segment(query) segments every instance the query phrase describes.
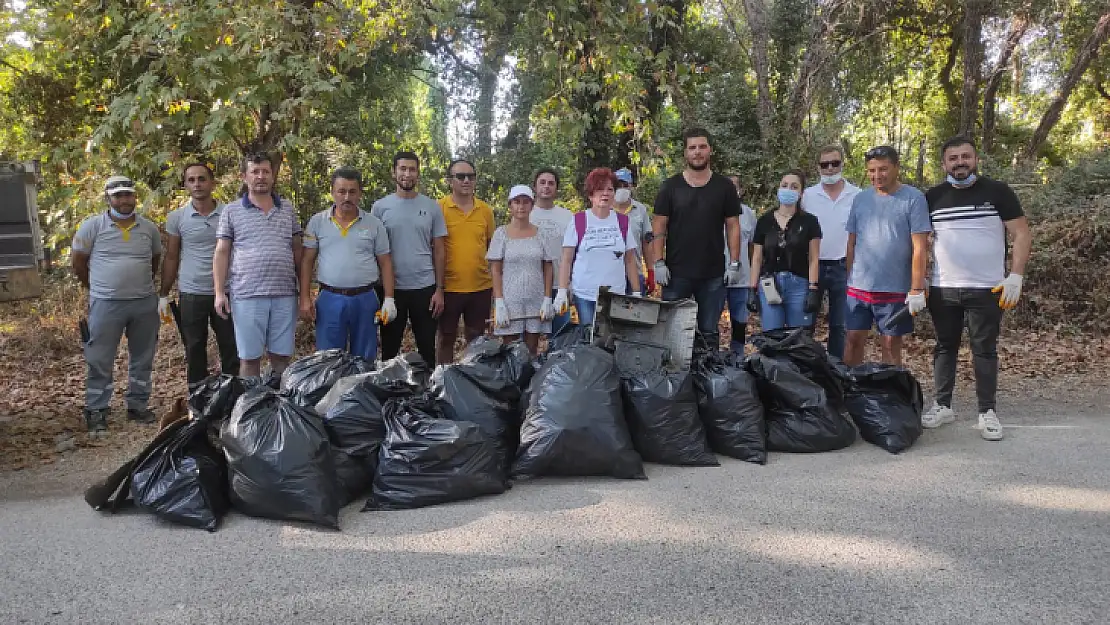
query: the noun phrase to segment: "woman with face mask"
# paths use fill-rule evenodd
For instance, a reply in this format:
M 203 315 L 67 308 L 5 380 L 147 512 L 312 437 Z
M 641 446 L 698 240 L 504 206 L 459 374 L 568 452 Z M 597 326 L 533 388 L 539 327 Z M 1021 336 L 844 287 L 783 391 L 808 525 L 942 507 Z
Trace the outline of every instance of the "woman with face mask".
M 758 219 L 753 237 L 753 255 L 751 263 L 750 286 L 754 293 L 758 288 L 759 299 L 749 298 L 748 307 L 753 312 L 760 311 L 762 329 L 766 331 L 788 327 L 809 327 L 820 304 L 818 287 L 820 242 L 822 234 L 818 219 L 802 209 L 802 192 L 806 185 L 805 173 L 796 169 L 783 174 L 777 191 L 778 207 Z

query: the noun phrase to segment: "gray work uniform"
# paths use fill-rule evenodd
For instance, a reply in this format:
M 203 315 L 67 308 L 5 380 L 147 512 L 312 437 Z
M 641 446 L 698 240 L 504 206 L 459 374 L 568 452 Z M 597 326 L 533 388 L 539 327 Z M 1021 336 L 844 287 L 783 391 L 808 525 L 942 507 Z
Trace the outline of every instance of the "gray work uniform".
M 109 407 L 113 390 L 113 370 L 121 336 L 127 335 L 129 357 L 127 403 L 127 409 L 146 410 L 151 393 L 151 375 L 160 322 L 154 285 L 152 259 L 162 253 L 161 235 L 157 226 L 146 218 L 136 215 L 134 224 L 125 231 L 105 212 L 85 218 L 73 239 L 73 251 L 89 255 L 90 291 L 88 322 L 90 337 L 84 348 L 87 366 L 86 405 L 87 410 L 101 410 Z

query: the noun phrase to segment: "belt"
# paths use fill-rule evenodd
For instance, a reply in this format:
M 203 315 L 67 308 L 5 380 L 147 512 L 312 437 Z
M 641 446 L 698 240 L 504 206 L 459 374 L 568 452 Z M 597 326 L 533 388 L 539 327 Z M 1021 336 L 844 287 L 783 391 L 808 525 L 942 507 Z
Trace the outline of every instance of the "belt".
M 348 296 L 355 296 L 369 292 L 375 288 L 376 282 L 369 285 L 351 288 L 340 288 L 331 286 L 323 283 L 319 283 L 320 289 L 341 295 Z
M 827 260 L 823 259 L 819 260 L 819 264 L 832 265 L 842 265 L 846 264 L 846 258 L 840 258 L 842 259 L 831 260 Z

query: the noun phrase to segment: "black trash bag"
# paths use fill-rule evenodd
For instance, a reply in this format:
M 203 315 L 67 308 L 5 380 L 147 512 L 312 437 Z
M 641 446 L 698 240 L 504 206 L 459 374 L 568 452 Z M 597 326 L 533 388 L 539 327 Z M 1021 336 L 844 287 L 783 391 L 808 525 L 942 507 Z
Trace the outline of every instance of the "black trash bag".
M 511 401 L 519 401 L 520 395 L 527 387 L 535 372 L 530 351 L 524 341 L 516 341 L 507 345 L 498 339 L 482 336 L 470 343 L 464 352 L 459 364 L 468 366 L 468 370 L 472 372 L 471 377 L 483 380 L 483 386 L 489 391 L 498 393 L 499 397 Z
M 852 378 L 847 366 L 837 358 L 828 354 L 825 348 L 811 336 L 808 328 L 797 328 L 766 331 L 753 336 L 750 341 L 763 355 L 780 360 L 789 360 L 807 377 L 817 383 L 824 389 L 831 404 L 838 409 L 843 408 L 845 396 L 852 386 Z
M 767 450 L 800 453 L 832 451 L 850 446 L 855 440 L 855 429 L 847 418 L 829 404 L 825 390 L 805 375 L 791 362 L 756 354 L 747 359 L 750 372 L 758 379 L 761 396 L 764 400 L 767 429 Z
M 209 376 L 190 392 L 188 399 L 188 406 L 194 419 L 203 419 L 212 424 L 219 425 L 230 416 L 237 400 L 248 389 L 242 378 L 232 375 L 224 374 Z
M 188 419 L 180 419 L 169 424 L 157 433 L 153 439 L 136 455 L 124 463 L 110 474 L 87 488 L 84 494 L 84 499 L 94 510 L 115 513 L 134 504 L 131 494 L 131 484 L 135 467 L 149 457 L 160 452 L 180 430 L 190 423 Z
M 731 355 L 706 354 L 694 361 L 693 376 L 698 393 L 699 413 L 711 450 L 747 462 L 765 464 L 767 460 L 764 407 L 759 395 L 756 378 L 743 367 L 743 362 Z
M 138 507 L 170 522 L 211 531 L 216 530 L 220 520 L 230 507 L 228 495 L 227 463 L 221 452 L 210 445 L 207 436 L 208 423 L 202 420 L 186 421 L 165 444 L 135 465 L 130 484 L 131 496 Z
M 427 386 L 432 370 L 431 366 L 423 360 L 417 352 L 408 352 L 377 364 L 376 371 L 381 375 L 380 384 L 386 381 L 395 382 L 400 382 L 417 389 L 417 393 L 423 391 Z
M 482 366 L 477 368 L 462 364 L 437 367 L 431 382 L 431 393 L 444 417 L 450 420 L 477 424 L 491 440 L 503 474 L 507 474 L 518 445 L 521 414 L 519 403 L 498 398 L 498 385 L 491 387 L 486 383 L 499 381 L 486 378 L 482 374 L 491 372 Z
M 565 350 L 576 345 L 591 344 L 591 326 L 568 323 L 548 339 L 547 353 Z
M 324 423 L 332 444 L 343 449 L 352 455 L 370 458 L 375 465 L 380 445 L 386 434 L 383 412 L 384 404 L 391 398 L 413 396 L 420 389 L 380 371 L 349 377 L 339 381 L 319 405 L 331 404 L 324 414 Z M 329 402 L 334 393 L 334 402 Z
M 356 374 L 368 372 L 374 369 L 373 363 L 339 349 L 331 349 L 317 352 L 293 362 L 281 375 L 281 390 L 290 392 L 292 397 L 302 405 L 315 409 L 316 405 L 339 379 Z
M 340 498 L 340 507 L 345 506 L 366 494 L 371 489 L 377 462 L 377 455 L 370 457 L 361 457 L 352 455 L 345 451 L 332 446 L 332 455 Z
M 699 418 L 697 397 L 691 372 L 653 371 L 625 376 L 622 381 L 625 414 L 634 446 L 644 461 L 683 466 L 720 466 L 710 450 L 704 428 Z
M 857 386 L 848 393 L 846 403 L 848 411 L 858 428 L 863 439 L 892 453 L 898 453 L 909 448 L 922 433 L 921 420 L 924 404 L 921 386 L 913 375 L 905 368 L 875 363 L 866 363 L 851 370 Z
M 230 419 L 222 426 L 220 438 L 228 461 L 232 507 L 252 516 L 313 523 L 337 529 L 341 498 L 331 448 L 323 422 L 315 412 L 292 399 L 287 392 L 276 392 L 263 385 L 250 390 L 240 397 Z
M 475 423 L 445 419 L 431 396 L 390 399 L 383 407 L 388 434 L 381 448 L 378 469 L 374 479 L 373 492 L 363 511 L 416 508 L 489 495 L 503 493 L 508 487 L 493 440 Z
M 551 353 L 543 368 L 534 377 L 520 435 L 521 441 L 512 470 L 513 476 L 523 478 L 543 476 L 607 476 L 629 479 L 646 479 L 640 457 L 634 448 L 624 415 L 620 389 L 620 378 L 613 355 L 597 346 L 579 345 Z

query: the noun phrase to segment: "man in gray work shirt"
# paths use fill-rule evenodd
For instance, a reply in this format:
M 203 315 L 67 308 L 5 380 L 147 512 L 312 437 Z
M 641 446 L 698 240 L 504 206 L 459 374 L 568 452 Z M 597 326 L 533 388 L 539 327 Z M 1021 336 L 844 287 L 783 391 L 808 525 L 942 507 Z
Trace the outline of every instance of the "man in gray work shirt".
M 108 210 L 91 216 L 81 223 L 72 241 L 72 266 L 79 280 L 89 291 L 88 339 L 85 345 L 87 375 L 84 417 L 90 436 L 106 436 L 108 411 L 113 391 L 112 377 L 114 364 L 121 336 L 127 334 L 129 361 L 126 401 L 128 420 L 151 424 L 156 418 L 148 408 L 151 391 L 151 374 L 159 327 L 154 281 L 162 251 L 160 231 L 154 223 L 136 214 L 135 185 L 128 177 L 111 176 L 104 187 Z

